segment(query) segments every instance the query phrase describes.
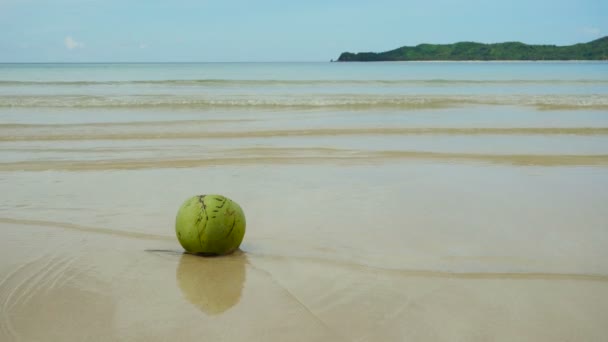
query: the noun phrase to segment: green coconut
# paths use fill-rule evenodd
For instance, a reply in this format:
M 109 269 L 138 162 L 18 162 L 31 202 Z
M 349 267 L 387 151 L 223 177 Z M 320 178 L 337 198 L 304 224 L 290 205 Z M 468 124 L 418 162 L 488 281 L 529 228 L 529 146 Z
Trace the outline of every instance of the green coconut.
M 246 226 L 245 216 L 240 206 L 235 202 L 221 195 L 202 195 L 192 197 L 184 202 L 177 213 L 175 230 L 178 240 L 184 249 L 191 253 L 207 255 L 221 255 L 228 254 L 238 249 L 244 237 Z

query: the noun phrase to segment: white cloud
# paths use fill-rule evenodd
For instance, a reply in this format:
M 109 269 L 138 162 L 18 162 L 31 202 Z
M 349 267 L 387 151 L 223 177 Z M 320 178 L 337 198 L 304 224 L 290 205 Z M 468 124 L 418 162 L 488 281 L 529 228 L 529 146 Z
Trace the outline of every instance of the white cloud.
M 66 36 L 64 40 L 65 45 L 68 50 L 72 50 L 77 48 L 81 48 L 84 47 L 84 43 L 76 41 L 70 36 Z
M 601 32 L 600 28 L 588 26 L 581 29 L 581 32 L 587 35 L 592 36 L 599 36 Z

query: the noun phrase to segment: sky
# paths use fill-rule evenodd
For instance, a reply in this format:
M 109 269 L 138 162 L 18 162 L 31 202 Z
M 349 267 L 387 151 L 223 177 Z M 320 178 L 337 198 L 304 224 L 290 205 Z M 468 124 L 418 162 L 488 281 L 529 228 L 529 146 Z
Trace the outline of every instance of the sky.
M 594 40 L 608 34 L 608 0 L 450 0 L 401 1 L 393 0 L 360 1 L 356 0 L 317 0 L 297 1 L 261 0 L 215 0 L 0 0 L 0 62 L 196 62 L 285 61 L 327 61 L 337 58 L 341 52 L 386 51 L 402 46 L 424 43 L 451 43 L 461 41 L 493 42 L 520 41 L 531 44 L 546 44 L 567 45 Z

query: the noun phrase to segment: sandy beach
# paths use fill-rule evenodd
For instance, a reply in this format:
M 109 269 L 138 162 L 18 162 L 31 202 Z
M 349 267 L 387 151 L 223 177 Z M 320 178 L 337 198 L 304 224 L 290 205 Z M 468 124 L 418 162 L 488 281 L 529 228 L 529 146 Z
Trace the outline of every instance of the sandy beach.
M 136 93 L 117 106 L 82 104 L 72 107 L 30 103 L 15 104 L 15 94 L 47 91 L 42 85 L 0 87 L 0 341 L 178 341 L 190 339 L 217 341 L 605 341 L 607 336 L 608 296 L 608 118 L 604 110 L 606 81 L 592 82 L 600 91 L 589 92 L 596 102 L 570 102 L 549 108 L 536 102 L 519 103 L 510 95 L 495 95 L 500 104 L 468 103 L 442 106 L 405 103 L 302 107 L 297 105 L 177 106 L 131 108 L 128 103 L 141 100 Z M 192 195 L 222 193 L 239 203 L 247 215 L 247 232 L 240 250 L 229 256 L 208 258 L 184 254 L 174 234 L 175 213 L 183 201 Z M 49 85 L 53 93 L 93 92 L 108 102 L 106 85 Z M 217 91 L 237 102 L 246 90 L 213 87 L 175 92 Z M 282 100 L 290 97 L 281 93 L 284 84 L 256 90 Z M 549 81 L 539 85 L 557 99 L 567 81 L 552 88 Z M 139 92 L 167 92 L 145 84 Z M 436 94 L 452 84 L 429 87 Z M 389 83 L 387 92 L 406 91 Z M 571 88 L 579 91 L 580 79 Z

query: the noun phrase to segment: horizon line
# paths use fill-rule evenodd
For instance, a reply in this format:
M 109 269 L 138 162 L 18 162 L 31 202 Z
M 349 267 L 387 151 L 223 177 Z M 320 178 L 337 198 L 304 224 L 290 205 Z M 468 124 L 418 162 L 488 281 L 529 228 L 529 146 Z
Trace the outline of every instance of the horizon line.
M 0 64 L 191 64 L 214 63 L 321 63 L 330 62 L 331 60 L 311 60 L 307 61 L 42 61 L 16 62 L 12 61 L 8 62 L 0 62 Z
M 350 64 L 355 63 L 449 63 L 473 63 L 477 62 L 484 63 L 526 63 L 530 62 L 541 63 L 571 63 L 590 62 L 607 63 L 608 60 L 593 60 L 589 59 L 573 60 L 415 60 L 393 61 L 350 61 L 346 62 L 332 59 L 328 61 L 322 61 L 318 60 L 314 61 L 97 61 L 75 62 L 59 62 L 55 61 L 41 62 L 0 62 L 0 65 L 29 64 L 238 64 L 240 63 L 244 64 L 248 63 L 252 64 L 291 63 L 346 63 Z

